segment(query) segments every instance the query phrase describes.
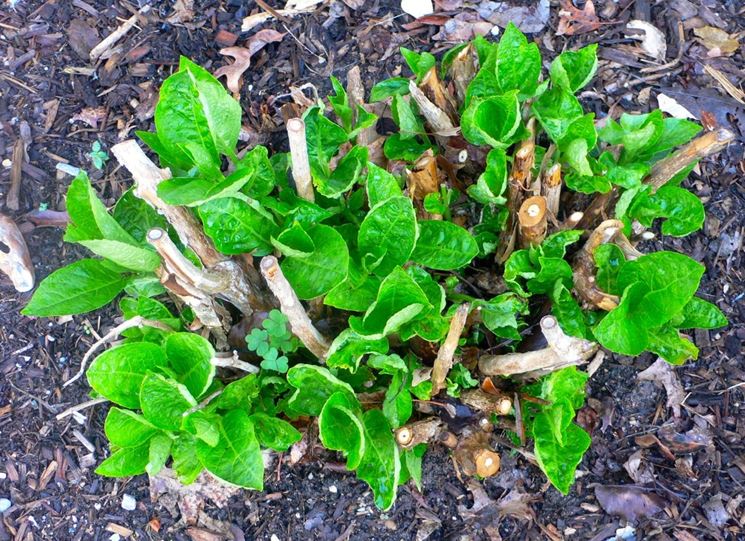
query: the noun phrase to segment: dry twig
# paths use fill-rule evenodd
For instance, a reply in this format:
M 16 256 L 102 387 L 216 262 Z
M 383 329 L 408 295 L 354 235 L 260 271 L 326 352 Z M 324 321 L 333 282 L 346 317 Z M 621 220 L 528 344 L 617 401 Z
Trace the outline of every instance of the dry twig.
M 444 386 L 448 373 L 452 367 L 454 354 L 463 331 L 470 308 L 470 304 L 466 303 L 459 306 L 450 323 L 449 331 L 445 339 L 438 352 L 438 354 L 433 366 L 431 377 L 432 387 L 431 396 L 435 396 Z

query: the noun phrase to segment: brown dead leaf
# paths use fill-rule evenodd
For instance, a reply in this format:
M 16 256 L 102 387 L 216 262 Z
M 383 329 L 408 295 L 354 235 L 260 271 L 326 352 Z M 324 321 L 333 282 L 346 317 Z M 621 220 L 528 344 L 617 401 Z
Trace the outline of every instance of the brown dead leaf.
M 269 43 L 281 41 L 286 34 L 272 29 L 263 29 L 252 36 L 248 41 L 245 48 L 237 46 L 224 48 L 219 51 L 222 55 L 233 57 L 235 61 L 231 64 L 221 67 L 213 73 L 216 78 L 225 76 L 227 80 L 227 87 L 234 94 L 240 93 L 242 75 L 250 66 L 252 56 L 262 49 Z
M 188 22 L 192 20 L 195 14 L 194 9 L 194 0 L 176 0 L 173 5 L 173 12 L 167 19 L 169 23 L 176 24 Z
M 482 2 L 479 6 L 477 11 L 482 18 L 504 29 L 511 22 L 517 26 L 523 33 L 538 33 L 544 29 L 548 21 L 550 13 L 550 4 L 549 0 L 533 0 L 535 1 L 519 3 L 523 5 L 512 5 L 516 2 Z
M 100 39 L 97 29 L 81 19 L 74 19 L 67 24 L 67 30 L 68 43 L 78 57 L 88 62 L 90 51 L 99 43 Z
M 509 516 L 524 520 L 533 520 L 535 515 L 530 505 L 536 498 L 525 492 L 520 487 L 514 487 L 502 498 L 496 501 L 489 497 L 481 483 L 473 479 L 469 479 L 466 486 L 472 494 L 474 503 L 470 508 L 460 505 L 458 507 L 458 511 L 464 519 L 485 518 L 491 516 Z
M 739 48 L 739 42 L 724 30 L 711 26 L 705 26 L 703 27 L 694 29 L 694 33 L 700 42 L 707 48 L 709 57 L 732 56 Z
M 106 117 L 106 108 L 102 106 L 97 107 L 88 107 L 81 110 L 81 111 L 70 118 L 69 122 L 72 123 L 79 121 L 83 122 L 94 129 L 98 129 L 98 123 Z
M 632 20 L 627 25 L 627 29 L 633 32 L 627 36 L 641 41 L 641 49 L 647 55 L 659 61 L 664 61 L 667 50 L 667 45 L 665 35 L 661 30 L 647 21 L 639 20 Z
M 595 485 L 595 495 L 599 503 L 606 513 L 620 517 L 632 522 L 642 517 L 646 518 L 654 516 L 665 508 L 666 502 L 662 497 L 647 489 L 633 485 L 606 486 Z
M 16 224 L 10 217 L 0 214 L 0 271 L 10 278 L 16 290 L 20 292 L 26 292 L 33 289 L 35 278 L 33 265 L 24 239 Z
M 634 438 L 635 443 L 643 448 L 651 448 L 656 446 L 665 457 L 674 462 L 675 457 L 671 450 L 666 446 L 653 434 L 644 434 Z
M 659 357 L 651 366 L 637 375 L 637 379 L 651 381 L 663 386 L 667 395 L 667 407 L 671 408 L 675 417 L 680 417 L 681 413 L 681 405 L 686 397 L 685 392 L 670 364 Z
M 624 468 L 634 482 L 638 484 L 644 484 L 654 482 L 654 468 L 652 464 L 644 460 L 644 453 L 642 450 L 638 450 L 631 455 L 624 464 Z
M 670 429 L 663 429 L 658 432 L 660 440 L 669 450 L 676 454 L 692 454 L 708 447 L 713 447 L 713 442 L 711 433 L 699 427 L 696 427 L 684 433 L 680 433 Z
M 582 10 L 575 7 L 571 0 L 561 0 L 559 14 L 560 20 L 557 28 L 556 35 L 568 35 L 568 36 L 590 32 L 597 30 L 602 24 L 596 14 L 595 7 L 592 0 L 588 0 Z
M 431 38 L 438 41 L 458 42 L 469 41 L 477 36 L 485 36 L 490 32 L 494 25 L 491 23 L 483 20 L 476 14 L 472 12 L 462 12 L 452 17 L 448 17 L 441 26 L 439 32 Z
M 437 167 L 437 162 L 431 150 L 421 156 L 414 165 L 407 179 L 407 185 L 411 198 L 416 201 L 421 200 L 428 194 L 438 192 L 440 187 L 440 179 Z

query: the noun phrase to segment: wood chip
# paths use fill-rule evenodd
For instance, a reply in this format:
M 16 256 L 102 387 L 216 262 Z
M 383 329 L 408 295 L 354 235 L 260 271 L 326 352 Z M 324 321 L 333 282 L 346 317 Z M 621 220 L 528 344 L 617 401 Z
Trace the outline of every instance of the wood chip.
M 106 527 L 106 531 L 117 534 L 124 538 L 130 537 L 133 533 L 133 531 L 121 525 L 111 522 L 109 522 Z

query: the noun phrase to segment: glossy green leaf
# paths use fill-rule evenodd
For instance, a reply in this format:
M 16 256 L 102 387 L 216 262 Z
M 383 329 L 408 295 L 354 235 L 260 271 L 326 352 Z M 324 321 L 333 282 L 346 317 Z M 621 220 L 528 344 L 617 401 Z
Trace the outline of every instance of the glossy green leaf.
M 143 379 L 140 391 L 140 406 L 146 419 L 159 428 L 166 430 L 178 430 L 182 427 L 183 414 L 198 404 L 185 386 L 171 379 L 149 371 Z
M 262 447 L 270 448 L 280 452 L 287 451 L 292 445 L 300 440 L 302 436 L 299 431 L 289 423 L 276 417 L 271 416 L 260 412 L 256 412 L 250 416 L 255 432 L 257 438 Z
M 634 199 L 627 212 L 628 217 L 636 219 L 645 226 L 650 227 L 656 218 L 667 218 L 662 224 L 661 230 L 663 234 L 680 237 L 687 235 L 702 228 L 705 218 L 705 210 L 701 201 L 697 196 L 685 189 L 675 186 L 663 186 L 653 194 L 647 191 L 641 192 Z
M 530 43 L 520 30 L 511 21 L 506 27 L 497 47 L 496 62 L 496 80 L 502 92 L 506 92 L 517 89 L 522 97 L 532 96 L 538 85 L 538 81 L 541 71 L 541 57 L 539 49 L 536 43 Z
M 393 376 L 386 391 L 383 403 L 382 410 L 391 427 L 395 429 L 406 423 L 413 413 L 413 400 L 408 387 L 409 374 L 398 370 Z
M 357 470 L 358 477 L 368 483 L 373 492 L 376 506 L 383 511 L 389 509 L 395 501 L 400 472 L 400 465 L 399 450 L 386 417 L 380 410 L 373 409 L 366 412 L 363 416 L 363 422 L 365 430 L 365 446 L 363 456 Z
M 328 178 L 318 177 L 315 178 L 317 188 L 319 193 L 327 197 L 335 198 L 339 197 L 345 192 L 352 188 L 360 179 L 361 172 L 367 163 L 368 155 L 368 148 L 360 146 L 356 146 L 351 149 L 342 157 L 337 166 Z
M 576 469 L 591 443 L 590 436 L 580 427 L 572 423 L 567 426 L 564 436 L 564 445 L 560 444 L 553 435 L 551 428 L 550 420 L 547 415 L 541 414 L 536 417 L 533 426 L 533 437 L 535 441 L 535 454 L 539 465 L 551 482 L 562 494 L 567 495 L 573 483 Z
M 130 409 L 140 409 L 140 389 L 146 374 L 150 371 L 167 365 L 165 354 L 162 348 L 152 343 L 146 342 L 134 342 L 123 344 L 108 350 L 96 357 L 86 372 L 87 379 L 92 388 L 102 396 L 117 404 Z
M 260 445 L 255 433 L 254 425 L 247 413 L 242 410 L 233 410 L 226 414 L 219 424 L 220 440 L 213 448 L 202 441 L 196 441 L 196 449 L 199 460 L 209 472 L 225 482 L 241 487 L 258 490 L 263 490 L 264 467 Z
M 572 123 L 583 117 L 582 106 L 572 93 L 562 88 L 552 88 L 544 93 L 533 103 L 532 110 L 544 130 L 555 143 L 562 141 L 566 136 Z
M 154 436 L 150 441 L 148 452 L 148 462 L 145 468 L 146 473 L 151 476 L 157 475 L 165 465 L 170 455 L 173 440 L 166 434 L 161 433 Z
M 503 148 L 493 148 L 487 156 L 487 161 L 485 170 L 479 177 L 476 184 L 469 186 L 467 191 L 470 197 L 483 204 L 497 204 L 502 205 L 506 203 L 506 199 L 503 195 L 506 189 L 508 176 L 507 157 Z
M 136 447 L 123 448 L 116 451 L 96 468 L 95 473 L 107 477 L 125 477 L 137 475 L 145 473 L 146 467 L 149 461 L 149 452 L 150 444 L 148 442 Z
M 176 372 L 178 381 L 185 385 L 193 397 L 200 397 L 211 385 L 216 370 L 211 360 L 215 355 L 215 351 L 209 342 L 198 334 L 182 332 L 170 334 L 165 342 L 165 349 L 170 367 Z
M 488 145 L 494 147 L 506 147 L 512 142 L 511 138 L 516 132 L 520 124 L 521 120 L 517 91 L 512 91 L 502 95 L 483 99 L 474 99 L 462 115 L 461 124 L 463 135 L 470 143 L 478 145 Z
M 574 93 L 587 85 L 594 76 L 597 69 L 597 44 L 591 44 L 576 51 L 565 51 L 552 61 L 550 68 L 550 76 L 553 84 Z
M 86 313 L 101 307 L 112 301 L 124 288 L 127 283 L 127 278 L 122 274 L 101 260 L 91 259 L 82 259 L 55 271 L 40 283 L 26 307 L 22 311 L 23 315 L 42 316 L 59 316 Z
M 307 233 L 313 242 L 315 249 L 311 255 L 306 257 L 286 257 L 281 263 L 282 271 L 300 299 L 311 299 L 327 293 L 346 279 L 348 274 L 349 260 L 348 248 L 343 238 L 333 227 L 320 224 L 307 228 Z
M 678 330 L 669 326 L 664 326 L 649 333 L 649 341 L 647 349 L 655 353 L 669 363 L 675 365 L 683 364 L 687 359 L 697 359 L 699 350 L 691 341 L 681 335 Z
M 324 446 L 329 449 L 342 452 L 347 457 L 347 468 L 353 470 L 358 467 L 365 452 L 366 444 L 364 428 L 361 419 L 361 408 L 358 400 L 343 392 L 337 392 L 330 396 L 323 406 L 319 416 L 319 436 Z
M 191 434 L 182 432 L 173 442 L 171 451 L 173 459 L 172 468 L 176 473 L 180 482 L 187 485 L 193 482 L 203 470 L 203 466 L 197 456 L 196 447 L 196 438 Z
M 149 441 L 152 436 L 159 432 L 159 429 L 146 420 L 143 416 L 132 411 L 115 407 L 111 407 L 107 415 L 104 426 L 104 430 L 107 438 L 111 444 L 120 447 L 137 447 Z
M 349 263 L 349 272 L 346 280 L 335 287 L 324 297 L 324 304 L 343 310 L 363 312 L 375 301 L 380 286 L 381 280 L 378 276 L 367 274 L 361 267 L 361 265 L 350 258 Z
M 294 393 L 287 403 L 292 414 L 318 416 L 329 397 L 335 393 L 340 392 L 347 394 L 350 398 L 354 398 L 354 391 L 351 386 L 336 377 L 326 368 L 314 365 L 301 364 L 291 367 L 287 373 L 287 382 L 296 389 Z
M 383 354 L 387 353 L 389 347 L 388 340 L 384 338 L 373 339 L 360 335 L 349 329 L 344 329 L 335 339 L 332 343 L 327 356 L 327 365 L 330 367 L 344 368 L 352 372 L 356 371 L 363 356 L 372 353 Z
M 361 224 L 358 235 L 358 244 L 360 253 L 371 255 L 380 262 L 374 270 L 376 274 L 385 275 L 392 271 L 395 267 L 407 262 L 413 251 L 417 241 L 418 231 L 415 213 L 412 202 L 408 197 L 392 197 L 382 201 L 372 208 Z
M 248 203 L 233 197 L 213 200 L 199 207 L 199 215 L 202 221 L 205 232 L 213 241 L 217 249 L 221 252 L 229 255 L 247 253 L 257 249 L 262 253 L 271 253 L 271 237 L 277 234 L 278 228 L 270 216 Z
M 409 93 L 409 79 L 405 77 L 393 77 L 377 83 L 372 87 L 370 94 L 370 102 L 375 103 L 396 95 L 405 95 Z
M 146 242 L 146 236 L 148 231 L 153 228 L 157 228 L 168 229 L 168 223 L 165 218 L 156 211 L 145 201 L 134 194 L 134 188 L 131 188 L 122 195 L 117 202 L 112 212 L 113 217 L 137 242 L 142 243 Z
M 343 86 L 337 78 L 331 75 L 330 79 L 334 93 L 334 95 L 329 95 L 328 99 L 335 113 L 341 122 L 342 125 L 347 132 L 351 131 L 354 114 L 354 111 L 350 105 L 348 96 Z
M 348 136 L 344 129 L 324 116 L 320 107 L 314 106 L 307 110 L 303 116 L 306 126 L 306 138 L 311 169 L 314 179 L 319 178 L 323 179 L 328 178 L 331 174 L 329 163 L 332 157 L 338 153 L 340 146 L 348 140 Z
M 368 162 L 367 167 L 366 189 L 370 208 L 374 207 L 379 203 L 390 198 L 403 195 L 401 189 L 395 177 L 387 171 L 371 162 Z
M 417 83 L 421 82 L 424 77 L 436 64 L 436 59 L 431 53 L 427 52 L 418 53 L 401 46 L 400 51 L 407 63 L 410 69 L 416 77 Z
M 713 329 L 722 327 L 728 324 L 727 319 L 718 307 L 713 304 L 698 297 L 694 296 L 683 308 L 681 313 L 682 319 L 675 322 L 675 327 L 682 329 L 698 328 L 707 329 Z
M 228 384 L 223 390 L 222 394 L 216 398 L 213 403 L 215 408 L 219 410 L 227 411 L 239 408 L 246 410 L 251 409 L 252 402 L 259 396 L 260 391 L 259 382 L 257 376 L 252 373 Z
M 158 254 L 152 250 L 136 246 L 131 244 L 118 241 L 98 239 L 94 240 L 82 240 L 77 242 L 96 254 L 107 259 L 120 266 L 130 270 L 141 272 L 152 272 L 160 265 L 161 260 Z
M 470 263 L 473 258 L 478 254 L 478 246 L 472 235 L 465 229 L 451 222 L 432 220 L 419 221 L 419 237 L 416 243 L 416 247 L 411 255 L 412 260 L 427 267 L 439 270 L 452 270 L 460 268 Z
M 513 293 L 504 293 L 488 300 L 477 299 L 473 304 L 473 309 L 479 310 L 481 319 L 485 326 L 498 337 L 516 340 L 520 340 L 521 337 L 519 331 L 523 325 L 518 316 L 528 314 L 528 305 L 526 301 Z
M 392 133 L 386 140 L 383 147 L 385 157 L 390 160 L 400 160 L 408 162 L 413 162 L 419 158 L 422 154 L 431 148 L 429 143 L 417 137 L 404 139 L 400 133 Z

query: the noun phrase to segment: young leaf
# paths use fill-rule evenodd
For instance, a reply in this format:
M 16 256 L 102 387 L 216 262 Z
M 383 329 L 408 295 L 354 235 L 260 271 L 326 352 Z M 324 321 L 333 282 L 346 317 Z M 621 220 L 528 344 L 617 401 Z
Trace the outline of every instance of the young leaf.
M 254 400 L 259 396 L 260 390 L 257 375 L 250 374 L 230 383 L 225 387 L 221 395 L 213 402 L 215 409 L 226 411 L 241 408 L 245 410 L 249 410 Z
M 166 461 L 169 459 L 173 440 L 166 434 L 161 433 L 154 436 L 150 441 L 148 456 L 148 462 L 145 468 L 146 473 L 151 476 L 157 475 L 165 465 Z
M 124 288 L 127 283 L 127 278 L 117 270 L 103 261 L 94 259 L 82 259 L 55 271 L 41 282 L 28 304 L 21 312 L 25 315 L 47 317 L 86 313 L 99 308 L 111 302 Z
M 384 144 L 384 154 L 387 159 L 392 160 L 400 160 L 408 162 L 414 162 L 425 152 L 430 148 L 430 144 L 418 137 L 403 138 L 400 133 L 394 133 L 387 138 Z
M 130 270 L 141 272 L 152 272 L 160 265 L 161 261 L 159 255 L 150 249 L 138 247 L 131 244 L 118 241 L 99 239 L 92 240 L 81 240 L 77 242 L 87 248 L 97 255 L 105 258 L 120 266 Z
M 292 366 L 287 373 L 287 382 L 296 389 L 294 393 L 287 403 L 292 414 L 318 416 L 329 397 L 336 392 L 342 392 L 348 395 L 350 399 L 354 398 L 354 391 L 351 386 L 335 377 L 325 368 L 318 366 L 303 364 Z
M 182 429 L 192 434 L 198 439 L 213 447 L 219 442 L 219 432 L 218 428 L 219 420 L 219 416 L 209 413 L 204 410 L 200 410 L 192 413 L 185 417 Z
M 414 249 L 418 234 L 415 212 L 410 198 L 402 197 L 392 197 L 382 201 L 372 208 L 360 226 L 358 237 L 358 244 L 360 253 L 373 255 L 374 260 L 381 260 L 373 272 L 384 276 L 391 272 L 395 267 L 408 261 Z
M 396 95 L 405 95 L 409 93 L 409 79 L 404 77 L 395 77 L 387 79 L 375 84 L 371 90 L 370 97 L 370 102 L 375 103 Z
M 89 383 L 94 390 L 102 396 L 115 403 L 129 409 L 140 409 L 140 389 L 146 374 L 150 371 L 167 365 L 167 360 L 162 348 L 152 343 L 146 342 L 134 342 L 124 344 L 105 351 L 93 361 L 86 374 Z
M 112 212 L 113 217 L 138 243 L 142 243 L 146 242 L 146 236 L 148 231 L 153 228 L 157 228 L 168 229 L 168 223 L 165 218 L 156 211 L 145 201 L 134 194 L 134 187 L 124 193 L 119 199 L 115 205 Z
M 347 458 L 347 468 L 353 470 L 358 467 L 365 452 L 366 445 L 364 427 L 361 420 L 361 407 L 356 398 L 351 398 L 347 393 L 337 392 L 330 396 L 324 405 L 319 416 L 319 434 L 321 441 L 326 448 L 342 452 Z
M 626 214 L 628 217 L 636 219 L 646 227 L 650 227 L 655 219 L 661 217 L 667 218 L 662 224 L 661 230 L 663 234 L 679 237 L 685 236 L 701 228 L 705 218 L 705 210 L 701 201 L 697 196 L 685 189 L 675 186 L 664 185 L 653 194 L 642 190 L 633 200 Z
M 582 106 L 572 93 L 562 88 L 553 88 L 542 94 L 533 104 L 532 111 L 553 142 L 557 143 L 563 140 L 566 136 L 572 123 L 583 116 Z
M 348 136 L 344 129 L 325 117 L 320 107 L 314 106 L 307 110 L 303 116 L 306 126 L 306 136 L 311 169 L 314 179 L 320 178 L 325 179 L 331 175 L 329 160 L 338 153 L 340 146 L 348 140 Z
M 332 343 L 327 356 L 327 366 L 332 367 L 343 368 L 355 373 L 361 360 L 364 355 L 374 353 L 383 354 L 387 353 L 389 347 L 388 340 L 384 338 L 377 339 L 373 339 L 360 335 L 349 329 L 345 329 L 336 338 Z
M 503 205 L 507 200 L 503 195 L 507 186 L 508 171 L 506 154 L 503 148 L 493 148 L 487 156 L 487 161 L 485 170 L 479 177 L 476 184 L 469 186 L 467 190 L 470 197 L 483 204 Z
M 570 422 L 565 429 L 563 446 L 554 436 L 548 415 L 540 414 L 535 418 L 533 425 L 533 437 L 535 441 L 535 454 L 539 465 L 551 482 L 562 494 L 567 495 L 573 482 L 576 469 L 591 443 L 590 437 L 582 428 Z
M 346 280 L 335 287 L 324 297 L 324 304 L 343 310 L 363 312 L 374 302 L 381 283 L 380 278 L 374 275 L 369 275 L 361 268 L 361 264 L 350 258 L 349 265 L 349 272 Z
M 366 412 L 363 416 L 363 423 L 365 430 L 365 446 L 363 456 L 357 470 L 358 477 L 367 482 L 373 492 L 376 506 L 382 511 L 388 510 L 395 501 L 400 473 L 400 463 L 399 450 L 392 433 L 391 428 L 383 413 L 379 410 L 373 409 Z
M 460 268 L 470 263 L 473 258 L 478 254 L 478 246 L 472 235 L 465 229 L 451 222 L 432 220 L 419 221 L 419 237 L 411 257 L 412 260 L 426 267 L 439 270 L 452 270 Z
M 124 448 L 118 450 L 100 464 L 95 471 L 96 474 L 108 477 L 125 477 L 137 475 L 145 473 L 147 465 L 149 461 L 149 452 L 150 444 L 147 442 L 139 446 Z
M 424 77 L 436 64 L 436 58 L 430 53 L 426 52 L 418 53 L 401 46 L 400 51 L 407 63 L 409 67 L 416 77 L 417 84 L 421 82 Z
M 591 44 L 576 51 L 566 51 L 561 54 L 551 63 L 550 70 L 550 75 L 552 83 L 573 93 L 575 93 L 588 84 L 595 74 L 597 67 L 597 44 Z
M 327 293 L 333 288 L 345 280 L 348 274 L 349 260 L 348 248 L 342 236 L 331 226 L 319 224 L 305 230 L 315 246 L 313 253 L 306 257 L 286 257 L 281 263 L 282 271 L 300 299 L 311 299 Z
M 332 75 L 330 78 L 333 90 L 336 94 L 328 96 L 328 100 L 337 116 L 341 121 L 342 125 L 347 132 L 351 131 L 354 113 L 350 105 L 347 94 L 343 86 L 336 77 Z
M 315 178 L 315 184 L 320 194 L 332 198 L 338 198 L 345 192 L 352 188 L 359 180 L 360 175 L 367 162 L 368 156 L 368 148 L 360 146 L 356 146 L 351 149 L 342 157 L 337 166 L 328 178 L 317 176 Z
M 180 430 L 183 422 L 183 414 L 190 409 L 198 404 L 185 386 L 171 379 L 149 371 L 143 379 L 140 394 L 140 401 L 142 412 L 146 419 L 159 428 L 166 430 Z
M 220 439 L 217 445 L 212 447 L 201 441 L 196 442 L 197 457 L 208 471 L 225 482 L 246 488 L 258 490 L 263 490 L 264 466 L 259 442 L 256 436 L 253 423 L 247 413 L 242 410 L 232 410 L 224 416 L 219 424 Z
M 721 310 L 713 304 L 698 297 L 693 297 L 683 308 L 680 314 L 681 320 L 675 322 L 675 327 L 681 329 L 699 328 L 706 329 L 713 329 L 726 326 L 728 322 Z
M 384 169 L 371 162 L 367 163 L 367 172 L 366 187 L 368 199 L 368 203 L 371 209 L 379 203 L 393 197 L 401 196 L 402 192 L 398 182 L 394 176 Z
M 130 410 L 111 407 L 105 420 L 104 429 L 106 436 L 111 444 L 120 447 L 136 447 L 148 442 L 152 436 L 159 432 L 159 429 L 153 425 L 142 416 Z
M 648 349 L 661 357 L 667 362 L 674 365 L 680 365 L 689 359 L 697 359 L 699 350 L 692 342 L 684 337 L 675 328 L 668 326 L 664 326 L 649 333 L 649 338 Z
M 520 30 L 511 21 L 505 29 L 497 47 L 496 66 L 496 76 L 497 82 L 503 93 L 513 90 L 518 90 L 520 95 L 524 98 L 532 96 L 536 90 L 541 70 L 541 57 L 539 49 L 536 43 L 530 43 Z
M 300 440 L 302 436 L 291 424 L 278 418 L 260 412 L 256 412 L 249 417 L 253 424 L 256 436 L 261 446 L 281 452 L 287 451 L 292 445 Z
M 406 423 L 413 413 L 413 401 L 408 384 L 409 376 L 407 372 L 402 371 L 398 371 L 394 373 L 385 395 L 382 410 L 386 418 L 394 429 L 399 427 Z
M 177 380 L 186 386 L 193 397 L 200 397 L 209 388 L 212 383 L 215 372 L 215 366 L 210 362 L 216 353 L 210 343 L 199 335 L 185 332 L 170 334 L 165 342 L 165 349 L 169 364 L 177 375 Z
M 480 311 L 481 319 L 485 326 L 498 337 L 516 340 L 522 339 L 519 332 L 520 327 L 524 325 L 518 319 L 518 315 L 527 315 L 529 311 L 527 302 L 513 293 L 504 293 L 487 301 L 479 299 L 473 303 L 473 308 Z
M 278 233 L 278 229 L 272 218 L 264 211 L 257 208 L 253 205 L 236 198 L 215 199 L 199 207 L 199 215 L 203 223 L 205 232 L 213 241 L 217 249 L 227 255 L 248 253 L 256 249 L 265 254 L 272 251 L 271 238 Z
M 461 121 L 463 136 L 471 143 L 477 145 L 486 145 L 503 148 L 509 146 L 512 137 L 517 131 L 521 121 L 517 91 L 511 91 L 504 94 L 483 99 L 474 99 L 463 114 Z
M 201 147 L 212 165 L 220 166 L 220 153 L 230 156 L 234 155 L 241 124 L 241 107 L 228 93 L 219 81 L 207 71 L 185 58 L 181 56 L 179 71 L 165 80 L 160 90 L 160 97 L 155 113 L 155 123 L 159 140 L 170 155 L 185 156 L 184 145 L 191 143 Z
M 171 452 L 173 458 L 172 467 L 176 473 L 180 482 L 187 485 L 193 482 L 203 470 L 203 466 L 197 456 L 196 445 L 196 438 L 189 433 L 181 432 L 173 442 Z

